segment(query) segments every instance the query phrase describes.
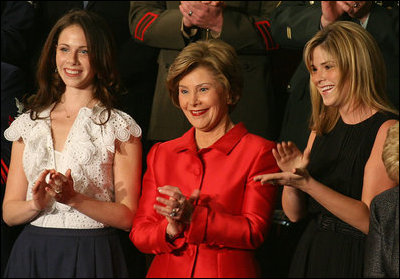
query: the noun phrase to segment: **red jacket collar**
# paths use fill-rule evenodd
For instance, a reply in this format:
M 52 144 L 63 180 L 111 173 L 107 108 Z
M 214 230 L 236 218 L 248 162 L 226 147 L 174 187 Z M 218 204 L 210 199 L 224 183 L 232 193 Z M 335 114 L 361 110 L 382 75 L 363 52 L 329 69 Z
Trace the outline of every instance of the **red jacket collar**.
M 222 152 L 227 155 L 231 152 L 231 151 L 241 139 L 245 135 L 249 132 L 247 130 L 242 122 L 237 124 L 223 136 L 214 143 L 214 144 L 207 148 L 201 150 L 212 149 L 216 149 Z M 176 146 L 173 151 L 179 152 L 189 150 L 194 152 L 198 152 L 197 147 L 195 140 L 195 130 L 193 126 L 189 131 L 188 131 L 181 137 L 176 140 Z

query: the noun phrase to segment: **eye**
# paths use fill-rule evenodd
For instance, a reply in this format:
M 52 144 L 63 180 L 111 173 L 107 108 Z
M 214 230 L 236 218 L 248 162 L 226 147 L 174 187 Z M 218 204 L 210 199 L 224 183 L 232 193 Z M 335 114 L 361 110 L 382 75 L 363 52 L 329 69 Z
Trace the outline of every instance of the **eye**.
M 324 69 L 325 68 L 327 70 L 331 69 L 333 66 L 329 65 L 325 65 Z
M 68 48 L 65 47 L 61 47 L 60 46 L 59 51 L 64 52 L 68 52 Z
M 200 92 L 205 92 L 209 90 L 209 89 L 205 87 L 201 87 L 203 88 L 200 88 Z
M 317 70 L 316 67 L 312 66 L 311 67 L 311 70 L 314 74 Z
M 86 55 L 88 54 L 88 50 L 84 49 L 86 50 L 81 50 L 80 53 Z
M 180 89 L 179 91 L 181 94 L 185 94 L 188 93 L 188 90 L 184 89 Z

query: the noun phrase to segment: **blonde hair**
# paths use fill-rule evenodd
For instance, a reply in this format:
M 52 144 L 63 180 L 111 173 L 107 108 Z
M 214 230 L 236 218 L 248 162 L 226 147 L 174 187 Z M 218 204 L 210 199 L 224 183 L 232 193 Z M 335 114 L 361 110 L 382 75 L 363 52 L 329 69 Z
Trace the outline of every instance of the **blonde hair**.
M 306 44 L 303 55 L 304 60 L 308 70 L 312 73 L 313 52 L 318 45 L 333 58 L 337 63 L 340 74 L 339 84 L 336 86 L 341 93 L 345 83 L 349 81 L 349 90 L 348 94 L 341 94 L 339 97 L 343 103 L 349 103 L 353 104 L 355 108 L 366 106 L 377 110 L 398 114 L 398 112 L 390 103 L 386 94 L 386 69 L 382 55 L 378 46 L 374 38 L 358 24 L 347 21 L 339 21 L 329 25 L 320 31 Z M 312 113 L 310 127 L 313 130 L 319 135 L 330 132 L 336 124 L 340 116 L 338 108 L 325 106 L 319 93 L 310 78 L 310 90 L 312 106 Z
M 383 148 L 382 155 L 382 159 L 389 177 L 393 180 L 399 183 L 399 122 L 398 122 L 392 126 L 388 129 L 387 136 Z
M 178 89 L 180 80 L 196 68 L 202 66 L 206 67 L 212 71 L 216 80 L 220 82 L 228 96 L 227 97 L 227 102 L 229 107 L 229 111 L 231 112 L 240 99 L 243 86 L 243 79 L 238 57 L 233 47 L 223 41 L 212 39 L 214 40 L 200 41 L 192 43 L 185 47 L 176 58 L 170 67 L 167 78 L 166 83 L 172 101 L 175 106 L 179 107 L 179 93 Z

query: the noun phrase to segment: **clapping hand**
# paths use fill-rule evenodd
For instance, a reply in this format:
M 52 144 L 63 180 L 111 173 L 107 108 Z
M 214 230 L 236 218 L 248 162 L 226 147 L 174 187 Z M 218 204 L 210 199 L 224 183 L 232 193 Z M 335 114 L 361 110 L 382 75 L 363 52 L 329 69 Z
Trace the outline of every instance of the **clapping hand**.
M 61 203 L 67 204 L 76 194 L 74 187 L 74 183 L 71 175 L 71 171 L 69 168 L 64 175 L 54 170 L 50 170 L 50 177 L 48 183 L 49 187 L 46 187 L 46 191 L 56 200 Z
M 183 23 L 187 28 L 194 27 L 199 27 L 204 29 L 208 29 L 212 30 L 216 32 L 221 32 L 223 20 L 222 15 L 223 10 L 224 6 L 223 1 L 181 1 L 179 8 L 183 17 Z
M 35 210 L 39 211 L 43 210 L 47 207 L 49 206 L 53 199 L 46 189 L 50 187 L 51 186 L 46 183 L 46 177 L 50 172 L 50 170 L 44 170 L 40 175 L 36 181 L 33 187 L 32 186 L 33 203 Z
M 262 185 L 268 183 L 275 185 L 282 185 L 291 186 L 296 188 L 300 190 L 304 190 L 304 188 L 307 184 L 310 177 L 309 173 L 308 173 L 307 169 L 301 168 L 296 168 L 291 171 L 276 173 L 266 174 L 257 176 L 253 179 L 256 181 L 260 181 Z
M 308 181 L 310 177 L 308 172 L 306 168 L 309 162 L 309 151 L 306 149 L 304 153 L 299 150 L 295 144 L 289 141 L 288 143 L 284 142 L 277 144 L 277 149 L 273 149 L 272 152 L 276 160 L 279 167 L 283 172 L 279 173 L 265 174 L 257 176 L 253 179 L 256 181 L 260 181 L 262 185 L 263 184 L 267 183 L 291 186 L 301 189 L 305 186 Z
M 309 153 L 306 148 L 304 153 L 301 152 L 293 142 L 290 141 L 288 142 L 277 143 L 277 148 L 272 150 L 273 155 L 276 160 L 279 167 L 282 171 L 291 171 L 296 168 L 300 169 L 302 168 L 306 168 L 309 162 Z
M 158 197 L 157 196 L 156 201 L 164 205 L 154 204 L 154 210 L 161 215 L 165 216 L 169 223 L 167 227 L 167 231 L 168 235 L 173 236 L 181 232 L 185 224 L 189 224 L 191 221 L 192 214 L 195 208 L 194 203 L 199 198 L 200 192 L 198 189 L 194 190 L 190 197 L 186 198 L 182 193 L 178 187 L 166 185 L 158 188 L 158 192 L 170 198 Z

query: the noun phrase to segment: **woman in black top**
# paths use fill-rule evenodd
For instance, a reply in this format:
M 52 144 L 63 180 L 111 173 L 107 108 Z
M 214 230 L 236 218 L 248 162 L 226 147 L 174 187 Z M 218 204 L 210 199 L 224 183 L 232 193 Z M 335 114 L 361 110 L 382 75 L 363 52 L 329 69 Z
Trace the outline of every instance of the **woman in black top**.
M 304 60 L 309 71 L 312 103 L 311 132 L 304 154 L 291 142 L 278 144 L 274 154 L 283 173 L 261 175 L 255 178 L 263 183 L 270 182 L 283 185 L 282 204 L 285 213 L 290 220 L 295 222 L 307 216 L 311 219 L 300 240 L 292 261 L 289 276 L 298 277 L 362 277 L 363 267 L 365 235 L 369 227 L 369 205 L 374 196 L 387 189 L 394 187 L 395 183 L 388 177 L 381 159 L 382 149 L 388 128 L 397 122 L 398 112 L 388 103 L 385 91 L 385 66 L 378 46 L 372 36 L 359 25 L 351 22 L 340 21 L 332 24 L 317 33 L 307 44 L 304 50 Z

